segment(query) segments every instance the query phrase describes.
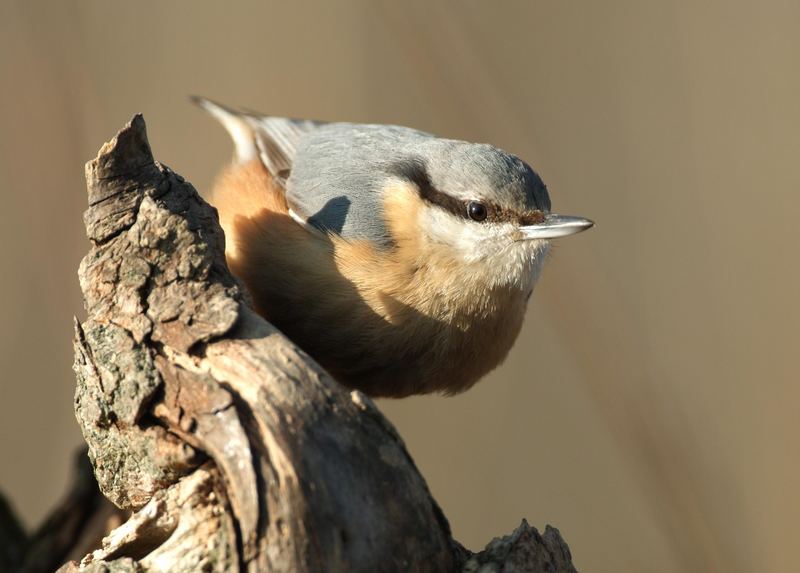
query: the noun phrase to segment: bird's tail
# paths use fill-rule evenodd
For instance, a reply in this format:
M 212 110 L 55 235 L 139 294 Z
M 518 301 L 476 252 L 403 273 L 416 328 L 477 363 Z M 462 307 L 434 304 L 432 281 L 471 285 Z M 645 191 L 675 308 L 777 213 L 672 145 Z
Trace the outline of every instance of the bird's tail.
M 210 114 L 221 123 L 228 132 L 233 140 L 235 147 L 236 162 L 244 163 L 256 158 L 259 154 L 253 127 L 248 119 L 248 115 L 200 96 L 191 95 L 190 100 Z
M 219 120 L 231 136 L 234 142 L 237 162 L 244 163 L 256 158 L 260 159 L 271 174 L 279 180 L 284 182 L 291 169 L 298 142 L 302 136 L 321 126 L 320 122 L 268 116 L 233 109 L 199 96 L 191 96 L 191 100 Z

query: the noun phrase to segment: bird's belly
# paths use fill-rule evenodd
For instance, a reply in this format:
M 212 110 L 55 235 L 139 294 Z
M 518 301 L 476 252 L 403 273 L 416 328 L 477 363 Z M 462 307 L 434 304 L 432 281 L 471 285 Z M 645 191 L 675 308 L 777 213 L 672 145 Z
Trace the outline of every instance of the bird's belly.
M 286 296 L 285 292 L 262 292 L 256 298 L 258 311 L 313 357 L 340 382 L 374 396 L 400 397 L 415 394 L 438 392 L 454 394 L 467 389 L 503 361 L 519 332 L 523 313 L 502 312 L 492 318 L 477 318 L 466 328 L 415 312 L 409 312 L 400 320 L 389 320 L 377 313 L 361 298 L 356 296 L 331 300 L 317 294 L 304 297 Z M 342 285 L 327 283 L 323 286 L 329 291 L 341 291 Z

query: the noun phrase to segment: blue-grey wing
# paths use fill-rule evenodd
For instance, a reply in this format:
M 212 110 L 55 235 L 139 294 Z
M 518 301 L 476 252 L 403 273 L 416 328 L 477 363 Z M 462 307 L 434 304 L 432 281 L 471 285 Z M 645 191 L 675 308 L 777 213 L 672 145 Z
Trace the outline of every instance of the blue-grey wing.
M 333 123 L 322 126 L 299 139 L 290 175 L 286 185 L 287 200 L 294 213 L 300 218 L 317 228 L 350 239 L 367 239 L 377 245 L 387 246 L 391 243 L 383 216 L 383 192 L 392 175 L 392 166 L 406 158 L 411 158 L 421 141 L 431 138 L 429 134 L 397 126 Z

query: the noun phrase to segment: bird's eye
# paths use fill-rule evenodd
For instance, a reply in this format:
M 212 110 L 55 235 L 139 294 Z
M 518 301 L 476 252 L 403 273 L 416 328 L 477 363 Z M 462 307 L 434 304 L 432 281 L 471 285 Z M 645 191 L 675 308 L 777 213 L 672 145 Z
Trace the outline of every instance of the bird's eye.
M 473 201 L 468 204 L 467 208 L 467 212 L 470 218 L 476 221 L 484 221 L 487 217 L 487 210 L 485 205 L 479 202 Z

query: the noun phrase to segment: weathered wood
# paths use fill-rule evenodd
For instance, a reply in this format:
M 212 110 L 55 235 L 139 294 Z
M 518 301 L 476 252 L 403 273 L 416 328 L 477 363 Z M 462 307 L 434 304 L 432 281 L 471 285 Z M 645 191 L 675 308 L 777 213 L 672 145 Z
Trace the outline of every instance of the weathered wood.
M 223 237 L 215 212 L 183 178 L 153 160 L 141 116 L 135 116 L 86 168 L 90 204 L 84 220 L 92 245 L 79 270 L 88 318 L 75 326 L 76 411 L 100 489 L 116 506 L 136 512 L 104 540 L 101 548 L 63 567 L 63 571 L 459 571 L 573 571 L 567 548 L 554 528 L 540 535 L 526 525 L 474 556 L 451 539 L 449 526 L 398 435 L 367 396 L 338 386 L 311 358 L 250 309 L 243 290 L 225 266 Z

